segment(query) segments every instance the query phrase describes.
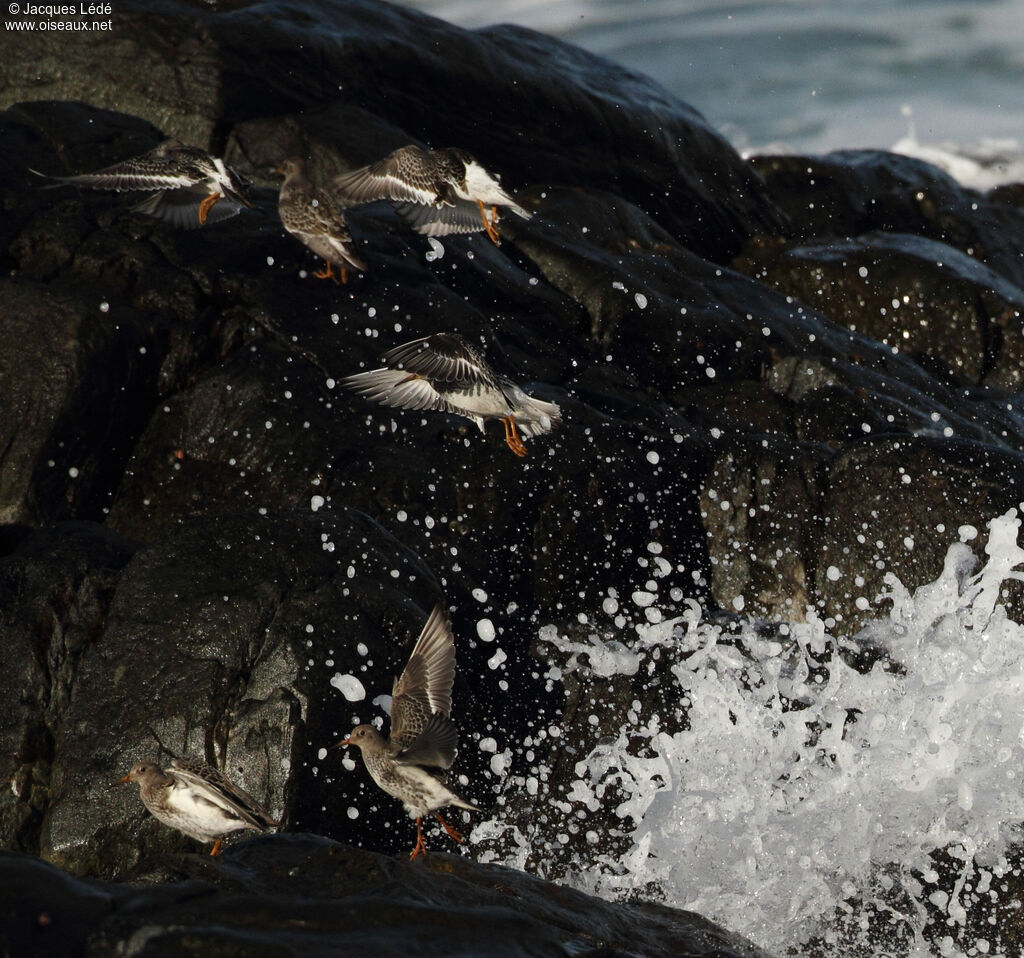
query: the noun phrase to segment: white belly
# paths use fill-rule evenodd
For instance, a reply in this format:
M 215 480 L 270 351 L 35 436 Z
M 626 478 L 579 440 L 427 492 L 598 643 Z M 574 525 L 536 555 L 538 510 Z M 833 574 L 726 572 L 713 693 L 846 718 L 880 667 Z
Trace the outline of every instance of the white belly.
M 496 418 L 504 417 L 510 414 L 511 410 L 503 395 L 498 390 L 472 390 L 470 391 L 460 391 L 444 392 L 444 397 L 452 406 L 464 411 L 473 416 Z

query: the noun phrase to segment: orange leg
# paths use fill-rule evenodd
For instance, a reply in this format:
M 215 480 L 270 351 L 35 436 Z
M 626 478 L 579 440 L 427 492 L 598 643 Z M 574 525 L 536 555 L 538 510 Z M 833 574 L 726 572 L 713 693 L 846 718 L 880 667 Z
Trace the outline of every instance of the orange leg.
M 211 208 L 222 198 L 220 193 L 214 193 L 204 199 L 200 204 L 198 212 L 198 217 L 200 225 L 204 225 L 209 214 Z
M 492 206 L 492 221 L 488 220 L 486 210 L 482 201 L 478 200 L 478 204 L 484 229 L 489 237 L 495 245 L 500 245 L 499 236 L 494 224 L 497 220 L 497 208 Z
M 221 854 L 222 842 L 220 838 L 216 839 L 210 854 L 211 857 L 216 857 Z
M 314 272 L 314 276 L 319 279 L 332 279 L 337 285 L 338 281 L 338 277 L 333 271 L 331 262 L 325 259 L 325 268 L 320 271 Z M 347 272 L 343 267 L 341 270 L 341 283 L 347 282 Z
M 513 417 L 511 415 L 501 418 L 505 429 L 505 439 L 508 446 L 517 456 L 522 457 L 527 456 L 527 450 L 525 445 L 517 434 Z
M 461 833 L 447 823 L 438 812 L 435 816 L 450 837 L 459 844 L 463 844 L 465 840 Z
M 421 823 L 421 817 L 416 817 L 417 835 L 417 842 L 409 857 L 410 861 L 413 860 L 421 854 L 427 854 L 427 850 L 423 838 Z

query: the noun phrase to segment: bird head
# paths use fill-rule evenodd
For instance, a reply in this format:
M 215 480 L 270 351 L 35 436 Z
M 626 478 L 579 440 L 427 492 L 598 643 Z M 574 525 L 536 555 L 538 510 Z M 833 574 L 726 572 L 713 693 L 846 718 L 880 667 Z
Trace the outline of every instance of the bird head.
M 374 749 L 383 746 L 384 740 L 380 732 L 372 725 L 364 724 L 356 727 L 347 738 L 337 743 L 334 748 L 352 745 L 362 749 Z
M 276 168 L 274 172 L 278 175 L 287 178 L 296 173 L 303 173 L 305 168 L 305 162 L 300 158 L 296 157 L 292 157 L 283 160 Z
M 117 784 L 124 784 L 136 781 L 139 781 L 144 784 L 149 780 L 164 777 L 164 772 L 156 763 L 150 762 L 144 762 L 136 765 L 124 776 L 117 780 Z

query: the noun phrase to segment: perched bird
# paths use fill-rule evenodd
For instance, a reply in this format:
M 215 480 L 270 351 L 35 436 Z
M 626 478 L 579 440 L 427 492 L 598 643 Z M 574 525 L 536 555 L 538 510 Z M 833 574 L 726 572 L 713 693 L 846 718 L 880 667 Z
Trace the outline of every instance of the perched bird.
M 561 423 L 561 411 L 558 405 L 531 397 L 508 378 L 495 372 L 478 352 L 456 333 L 440 333 L 412 341 L 392 349 L 383 356 L 385 367 L 348 376 L 341 380 L 343 385 L 384 405 L 449 412 L 469 418 L 484 432 L 486 419 L 499 419 L 504 423 L 506 443 L 515 454 L 523 458 L 528 452 L 516 430 L 530 437 L 549 432 Z
M 251 796 L 228 780 L 219 770 L 195 761 L 173 759 L 166 771 L 154 762 L 147 762 L 136 765 L 118 783 L 139 782 L 140 796 L 146 808 L 160 821 L 203 843 L 215 842 L 210 856 L 220 854 L 222 836 L 241 829 L 266 831 L 279 825 Z
M 472 155 L 456 147 L 429 151 L 410 144 L 395 151 L 381 160 L 335 178 L 333 183 L 350 201 L 362 203 L 385 199 L 393 200 L 398 211 L 414 230 L 428 236 L 473 232 L 483 229 L 496 245 L 499 241 L 496 227 L 498 206 L 505 206 L 524 219 L 530 219 L 532 214 L 517 204 L 502 188 L 497 177 L 488 172 Z M 486 206 L 492 207 L 489 219 Z
M 278 171 L 285 178 L 280 190 L 278 205 L 280 218 L 286 230 L 326 262 L 325 270 L 313 274 L 320 279 L 335 278 L 331 264 L 340 266 L 342 283 L 347 281 L 347 265 L 361 271 L 367 267 L 352 249 L 352 241 L 344 217 L 336 208 L 330 197 L 324 190 L 313 185 L 307 176 L 305 161 L 295 158 L 284 161 Z
M 170 138 L 147 153 L 92 173 L 47 178 L 57 181 L 56 185 L 72 184 L 115 191 L 156 190 L 155 194 L 135 206 L 133 210 L 161 218 L 178 226 L 193 227 L 228 218 L 239 212 L 242 207 L 252 208 L 254 204 L 246 196 L 244 183 L 237 174 L 220 159 L 199 148 L 186 146 Z
M 422 833 L 422 818 L 433 813 L 451 838 L 461 844 L 464 838 L 439 815 L 440 808 L 451 805 L 471 811 L 480 811 L 475 805 L 459 797 L 445 785 L 440 773 L 452 765 L 457 747 L 457 730 L 450 718 L 451 694 L 455 671 L 454 641 L 448 616 L 440 606 L 435 606 L 420 635 L 403 672 L 393 685 L 391 712 L 391 736 L 387 738 L 371 725 L 360 725 L 334 747 L 355 746 L 360 749 L 365 766 L 378 786 L 401 801 L 417 825 L 417 842 L 410 855 L 411 860 L 426 851 Z

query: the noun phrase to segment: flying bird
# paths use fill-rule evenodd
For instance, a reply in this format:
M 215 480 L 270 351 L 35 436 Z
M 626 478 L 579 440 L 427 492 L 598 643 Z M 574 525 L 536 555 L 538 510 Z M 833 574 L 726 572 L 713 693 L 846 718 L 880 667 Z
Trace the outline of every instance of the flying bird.
M 278 205 L 279 215 L 286 230 L 325 261 L 325 270 L 314 273 L 317 278 L 336 280 L 331 264 L 340 267 L 342 283 L 347 281 L 347 266 L 362 271 L 367 267 L 354 251 L 351 236 L 342 213 L 338 211 L 327 192 L 317 187 L 308 179 L 305 161 L 296 158 L 284 161 L 278 170 L 285 178 L 280 190 Z
M 458 733 L 450 717 L 452 688 L 455 671 L 454 640 L 448 616 L 441 606 L 435 606 L 423 629 L 400 677 L 395 680 L 392 693 L 390 737 L 386 737 L 372 725 L 361 724 L 334 747 L 355 746 L 359 748 L 366 768 L 377 785 L 387 793 L 401 800 L 407 812 L 416 821 L 417 841 L 410 855 L 410 861 L 426 851 L 422 831 L 422 818 L 433 814 L 451 838 L 461 844 L 463 836 L 445 821 L 438 811 L 447 805 L 478 812 L 478 807 L 455 794 L 444 782 L 441 773 L 452 765 L 456 753 Z
M 398 212 L 414 230 L 428 236 L 484 231 L 496 245 L 499 241 L 496 227 L 498 206 L 504 206 L 526 220 L 533 215 L 518 204 L 501 186 L 496 176 L 488 172 L 472 155 L 456 147 L 429 151 L 412 144 L 395 151 L 381 160 L 335 178 L 332 184 L 353 203 L 365 203 L 385 199 L 393 201 Z
M 32 171 L 56 182 L 54 186 L 71 184 L 116 191 L 156 190 L 155 194 L 132 209 L 161 218 L 178 226 L 192 227 L 205 225 L 215 205 L 223 201 L 212 221 L 222 220 L 234 215 L 243 207 L 250 208 L 255 206 L 246 194 L 246 186 L 239 176 L 219 158 L 199 148 L 184 145 L 177 140 L 169 139 L 141 156 L 118 163 L 95 172 L 68 176 L 50 176 Z
M 174 758 L 166 771 L 153 761 L 135 765 L 128 774 L 119 779 L 119 783 L 139 782 L 140 796 L 146 808 L 160 821 L 200 842 L 215 843 L 210 853 L 214 857 L 220 853 L 223 836 L 242 829 L 251 829 L 263 832 L 280 825 L 251 796 L 228 780 L 219 770 L 199 762 Z
M 562 422 L 559 405 L 531 397 L 510 379 L 495 372 L 485 360 L 465 339 L 454 333 L 438 333 L 395 347 L 383 356 L 385 366 L 343 378 L 342 384 L 372 400 L 388 406 L 449 412 L 469 418 L 484 432 L 486 419 L 500 419 L 505 426 L 505 440 L 510 449 L 521 458 L 528 454 L 520 435 L 534 436 L 549 432 Z

